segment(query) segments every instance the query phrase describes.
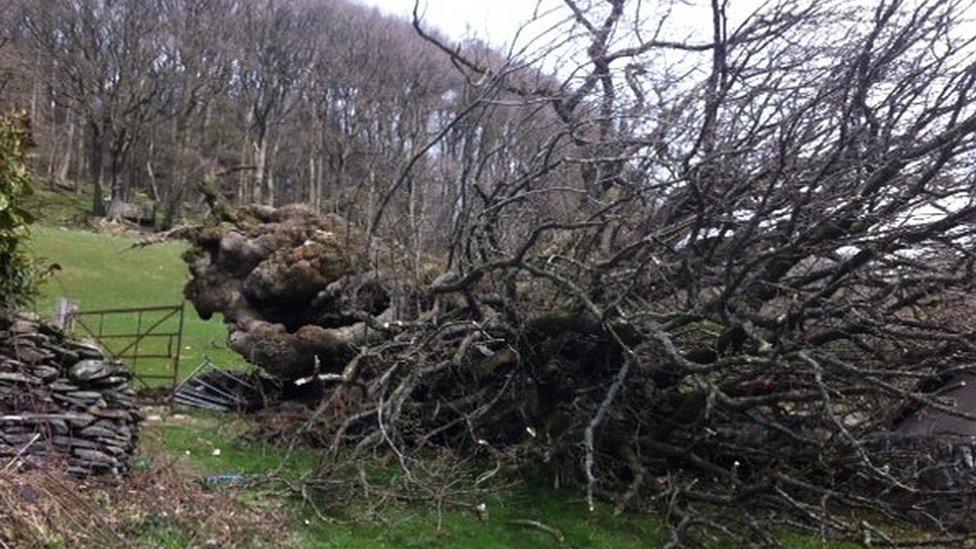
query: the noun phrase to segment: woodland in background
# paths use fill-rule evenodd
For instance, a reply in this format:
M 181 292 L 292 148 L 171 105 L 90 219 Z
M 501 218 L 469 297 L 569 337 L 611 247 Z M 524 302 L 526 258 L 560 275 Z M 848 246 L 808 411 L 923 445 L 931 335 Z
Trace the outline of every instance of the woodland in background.
M 34 82 L 38 97 L 60 84 L 72 109 L 53 136 L 93 144 L 87 169 L 124 201 L 126 182 L 144 181 L 160 199 L 199 192 L 213 215 L 202 224 L 168 232 L 193 242 L 187 295 L 203 316 L 220 312 L 229 324 L 231 346 L 258 366 L 286 381 L 320 380 L 324 398 L 283 435 L 319 443 L 335 464 L 310 486 L 338 495 L 343 465 L 384 454 L 399 466 L 395 495 L 465 505 L 465 494 L 514 470 L 540 469 L 555 479 L 624 508 L 653 509 L 671 525 L 674 546 L 698 543 L 715 533 L 746 543 L 773 544 L 775 529 L 798 529 L 820 537 L 897 545 L 898 526 L 924 526 L 938 533 L 917 543 L 958 543 L 970 537 L 975 464 L 972 437 L 911 437 L 898 430 L 919 408 L 972 423 L 976 415 L 953 399 L 976 369 L 972 298 L 976 276 L 976 37 L 967 30 L 970 2 L 911 0 L 781 0 L 744 15 L 720 0 L 699 3 L 628 0 L 561 0 L 504 56 L 474 44 L 450 45 L 415 19 L 413 28 L 337 2 L 131 2 L 54 0 L 22 3 L 9 27 L 18 31 L 5 55 L 37 59 L 34 79 L 9 79 L 8 86 Z M 163 31 L 179 37 L 193 23 L 208 31 L 199 49 L 163 39 L 166 56 L 142 42 Z M 344 36 L 378 24 L 389 43 Z M 328 22 L 360 14 L 363 25 L 338 25 L 333 43 Z M 82 78 L 97 59 L 112 60 L 102 77 Z M 695 13 L 709 23 L 696 31 L 680 22 Z M 161 14 L 180 14 L 175 25 L 148 23 Z M 227 151 L 216 159 L 199 151 Z
M 456 181 L 461 175 L 462 156 L 474 149 L 500 147 L 513 124 L 504 117 L 467 121 L 465 131 L 457 131 L 432 155 L 414 159 L 435 133 L 467 106 L 471 89 L 443 55 L 416 35 L 408 22 L 344 0 L 40 0 L 6 0 L 0 22 L 4 43 L 0 51 L 0 109 L 16 105 L 29 111 L 38 143 L 33 165 L 38 178 L 53 187 L 93 191 L 92 214 L 118 216 L 111 206 L 133 201 L 134 193 L 145 193 L 154 206 L 157 225 L 166 229 L 178 221 L 185 206 L 203 205 L 199 186 L 205 182 L 234 203 L 283 204 L 301 202 L 366 223 L 387 184 L 413 159 L 409 211 L 410 231 L 420 239 L 444 232 L 458 197 Z M 505 167 L 484 165 L 480 170 L 499 170 Z

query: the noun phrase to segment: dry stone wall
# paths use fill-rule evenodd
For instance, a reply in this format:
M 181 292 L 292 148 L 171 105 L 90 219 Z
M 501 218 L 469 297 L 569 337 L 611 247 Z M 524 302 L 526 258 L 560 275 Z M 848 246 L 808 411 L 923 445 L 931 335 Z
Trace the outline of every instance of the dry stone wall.
M 22 460 L 28 463 L 39 460 L 62 463 L 70 473 L 82 476 L 94 474 L 120 474 L 128 471 L 138 445 L 140 414 L 136 405 L 131 373 L 126 365 L 108 358 L 96 347 L 72 341 L 62 332 L 51 326 L 23 318 L 0 318 L 0 457 L 3 465 L 12 461 Z

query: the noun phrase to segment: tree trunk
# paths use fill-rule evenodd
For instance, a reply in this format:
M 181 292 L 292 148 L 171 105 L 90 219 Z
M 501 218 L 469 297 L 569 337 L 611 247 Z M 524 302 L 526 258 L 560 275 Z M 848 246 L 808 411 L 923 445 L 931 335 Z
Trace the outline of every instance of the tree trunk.
M 145 169 L 149 185 L 150 197 L 153 201 L 158 203 L 161 199 L 160 193 L 154 167 L 155 139 L 155 132 L 152 132 L 150 138 L 147 149 Z
M 251 175 L 248 170 L 241 170 L 239 174 L 237 194 L 237 198 L 238 204 L 243 204 L 248 202 L 253 198 L 250 185 Z M 245 127 L 245 136 L 242 143 L 240 158 L 240 166 L 249 165 L 251 156 L 250 138 L 247 134 L 252 123 L 253 117 L 253 113 L 249 110 L 245 119 L 244 129 Z
M 74 190 L 75 194 L 81 194 L 83 191 L 83 174 L 89 170 L 88 161 L 89 161 L 88 154 L 86 154 L 86 141 L 84 132 L 80 132 L 81 134 L 76 137 L 75 142 L 71 145 L 75 148 L 74 157 L 76 160 L 74 183 Z
M 105 137 L 104 133 L 97 123 L 90 123 L 91 135 L 91 144 L 89 162 L 89 172 L 93 193 L 92 214 L 98 217 L 102 217 L 106 214 L 106 210 L 103 197 L 103 159 L 105 144 Z
M 307 199 L 310 206 L 317 212 L 319 212 L 316 181 L 316 163 L 314 153 L 308 157 L 308 177 L 307 182 L 308 188 Z
M 265 185 L 263 194 L 264 196 L 264 204 L 271 206 L 276 205 L 276 196 L 277 192 L 275 178 L 274 180 L 273 160 L 276 156 L 279 149 L 279 140 L 275 138 L 274 143 L 269 154 L 264 159 L 266 166 Z
M 267 152 L 267 140 L 262 134 L 256 143 L 254 143 L 255 175 L 252 186 L 252 194 L 251 198 L 254 203 L 263 203 L 263 194 L 266 164 Z
M 110 193 L 112 203 L 119 202 L 125 202 L 127 198 L 125 189 L 126 183 L 119 173 L 120 169 L 120 163 L 118 157 L 112 153 L 110 161 Z
M 174 162 L 170 184 L 164 199 L 164 215 L 160 227 L 165 230 L 173 227 L 176 220 L 180 218 L 185 190 L 188 186 L 191 169 L 188 165 L 189 149 L 189 141 L 188 120 L 182 120 L 176 122 L 177 144 L 176 161 Z M 191 112 L 187 117 L 192 116 Z
M 74 114 L 69 110 L 67 114 L 67 127 L 65 144 L 64 149 L 64 153 L 60 158 L 59 162 L 54 175 L 57 182 L 62 184 L 66 182 L 71 164 L 75 138 L 75 123 Z
M 40 84 L 40 76 L 37 64 L 35 64 L 34 76 L 30 101 L 30 119 L 36 130 L 38 119 L 38 115 L 37 111 L 38 105 L 38 100 Z

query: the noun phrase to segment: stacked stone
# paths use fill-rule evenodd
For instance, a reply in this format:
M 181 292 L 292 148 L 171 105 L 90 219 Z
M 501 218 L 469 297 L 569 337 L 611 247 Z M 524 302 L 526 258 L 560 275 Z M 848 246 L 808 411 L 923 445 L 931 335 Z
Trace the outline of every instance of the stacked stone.
M 74 342 L 54 327 L 22 318 L 0 319 L 0 461 L 1 467 L 11 460 L 22 459 L 28 462 L 44 459 L 64 463 L 69 473 L 81 476 L 96 474 L 120 474 L 127 471 L 137 448 L 140 414 L 135 404 L 131 373 L 124 364 L 109 359 L 96 347 Z

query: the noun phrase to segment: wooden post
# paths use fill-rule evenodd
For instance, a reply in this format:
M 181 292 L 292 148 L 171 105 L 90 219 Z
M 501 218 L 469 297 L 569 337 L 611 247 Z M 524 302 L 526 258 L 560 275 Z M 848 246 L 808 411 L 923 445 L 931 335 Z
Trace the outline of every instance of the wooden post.
M 55 323 L 58 328 L 66 332 L 71 332 L 73 329 L 73 314 L 78 311 L 77 303 L 67 298 L 62 297 L 58 300 L 56 314 Z

